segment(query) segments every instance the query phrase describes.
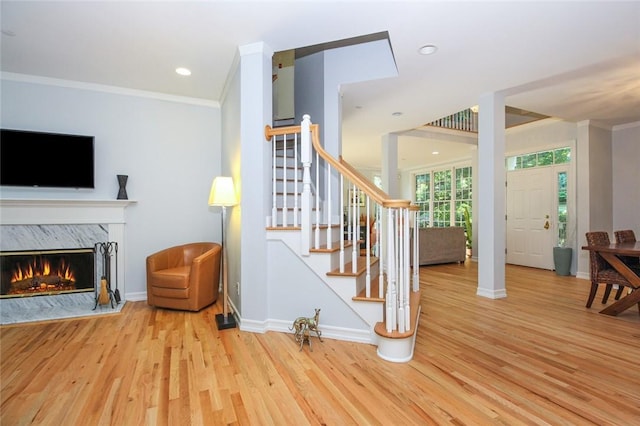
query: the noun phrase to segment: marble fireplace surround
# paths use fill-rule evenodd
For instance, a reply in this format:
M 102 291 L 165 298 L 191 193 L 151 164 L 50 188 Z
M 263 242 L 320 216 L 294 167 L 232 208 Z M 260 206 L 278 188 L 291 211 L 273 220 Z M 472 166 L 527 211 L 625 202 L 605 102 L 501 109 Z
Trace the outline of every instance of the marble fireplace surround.
M 128 200 L 46 199 L 0 199 L 0 250 L 46 249 L 57 248 L 92 247 L 95 242 L 108 241 L 118 242 L 118 287 L 124 303 L 126 291 L 125 274 L 125 208 L 136 201 Z M 45 303 L 48 310 L 51 300 L 55 304 L 68 302 L 75 305 L 81 297 L 93 299 L 93 292 L 76 295 L 61 295 L 0 299 L 0 310 L 2 314 L 2 324 L 15 322 L 7 317 L 18 304 L 20 311 L 26 306 Z M 88 314 L 100 313 L 100 308 L 93 312 L 90 305 Z M 52 317 L 45 319 L 55 319 L 56 313 L 51 313 Z M 61 314 L 62 319 L 68 314 Z

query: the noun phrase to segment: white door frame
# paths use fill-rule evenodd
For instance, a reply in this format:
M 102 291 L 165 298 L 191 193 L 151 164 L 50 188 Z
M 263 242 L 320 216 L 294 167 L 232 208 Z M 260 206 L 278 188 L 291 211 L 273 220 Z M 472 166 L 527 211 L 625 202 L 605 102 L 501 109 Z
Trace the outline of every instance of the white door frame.
M 553 169 L 554 190 L 552 207 L 551 224 L 555 236 L 557 236 L 558 213 L 557 180 L 557 174 L 563 171 L 567 173 L 567 214 L 569 219 L 567 225 L 567 240 L 565 246 L 573 248 L 572 259 L 571 274 L 575 275 L 576 268 L 577 250 L 579 238 L 576 234 L 577 226 L 577 209 L 576 190 L 577 186 L 576 181 L 577 177 L 576 172 L 577 163 L 576 158 L 577 154 L 576 145 L 576 139 L 559 143 L 505 153 L 505 159 L 512 156 L 567 147 L 571 148 L 571 162 L 569 163 L 547 166 Z M 508 251 L 507 236 L 505 231 L 505 246 Z M 508 172 L 505 166 L 505 183 L 507 180 Z M 554 240 L 554 245 L 557 244 L 557 237 Z M 507 191 L 505 191 L 505 198 L 507 195 Z M 507 205 L 505 199 L 505 210 Z

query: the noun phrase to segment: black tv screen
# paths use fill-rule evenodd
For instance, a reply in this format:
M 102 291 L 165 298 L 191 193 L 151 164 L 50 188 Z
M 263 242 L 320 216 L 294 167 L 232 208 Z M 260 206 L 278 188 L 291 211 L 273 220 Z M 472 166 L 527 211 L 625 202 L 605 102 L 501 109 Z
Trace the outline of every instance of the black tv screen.
M 94 136 L 73 135 L 8 129 L 0 129 L 0 185 L 7 186 L 16 186 L 62 188 L 94 188 Z

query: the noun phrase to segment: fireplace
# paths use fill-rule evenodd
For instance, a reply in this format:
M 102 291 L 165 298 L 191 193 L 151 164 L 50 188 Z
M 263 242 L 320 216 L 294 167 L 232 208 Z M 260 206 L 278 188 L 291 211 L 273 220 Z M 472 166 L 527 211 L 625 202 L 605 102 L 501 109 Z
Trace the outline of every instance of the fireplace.
M 9 251 L 0 252 L 0 298 L 6 298 L 56 294 L 65 293 L 94 292 L 96 278 L 95 253 L 94 248 L 78 248 L 76 249 L 41 250 L 31 250 Z
M 60 249 L 74 249 L 82 247 L 95 247 L 96 242 L 105 241 L 117 242 L 119 247 L 112 260 L 113 272 L 111 282 L 117 284 L 123 301 L 114 308 L 109 305 L 95 307 L 95 293 L 86 292 L 46 295 L 39 297 L 0 297 L 0 324 L 11 324 L 119 312 L 129 298 L 126 290 L 125 235 L 125 209 L 137 202 L 130 200 L 69 199 L 12 199 L 0 198 L 0 252 L 26 251 Z M 90 282 L 98 284 L 105 270 L 99 250 L 95 256 L 95 274 Z M 137 300 L 145 300 L 142 296 Z M 90 260 L 87 264 L 94 265 Z

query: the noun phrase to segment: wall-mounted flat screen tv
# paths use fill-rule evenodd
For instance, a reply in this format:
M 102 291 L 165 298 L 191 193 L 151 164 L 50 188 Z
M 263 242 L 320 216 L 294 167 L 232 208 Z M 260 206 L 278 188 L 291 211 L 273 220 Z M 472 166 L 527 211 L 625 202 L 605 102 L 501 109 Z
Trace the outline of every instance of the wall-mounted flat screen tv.
M 7 129 L 0 129 L 0 186 L 11 186 L 63 188 L 94 188 L 94 136 L 86 136 Z

